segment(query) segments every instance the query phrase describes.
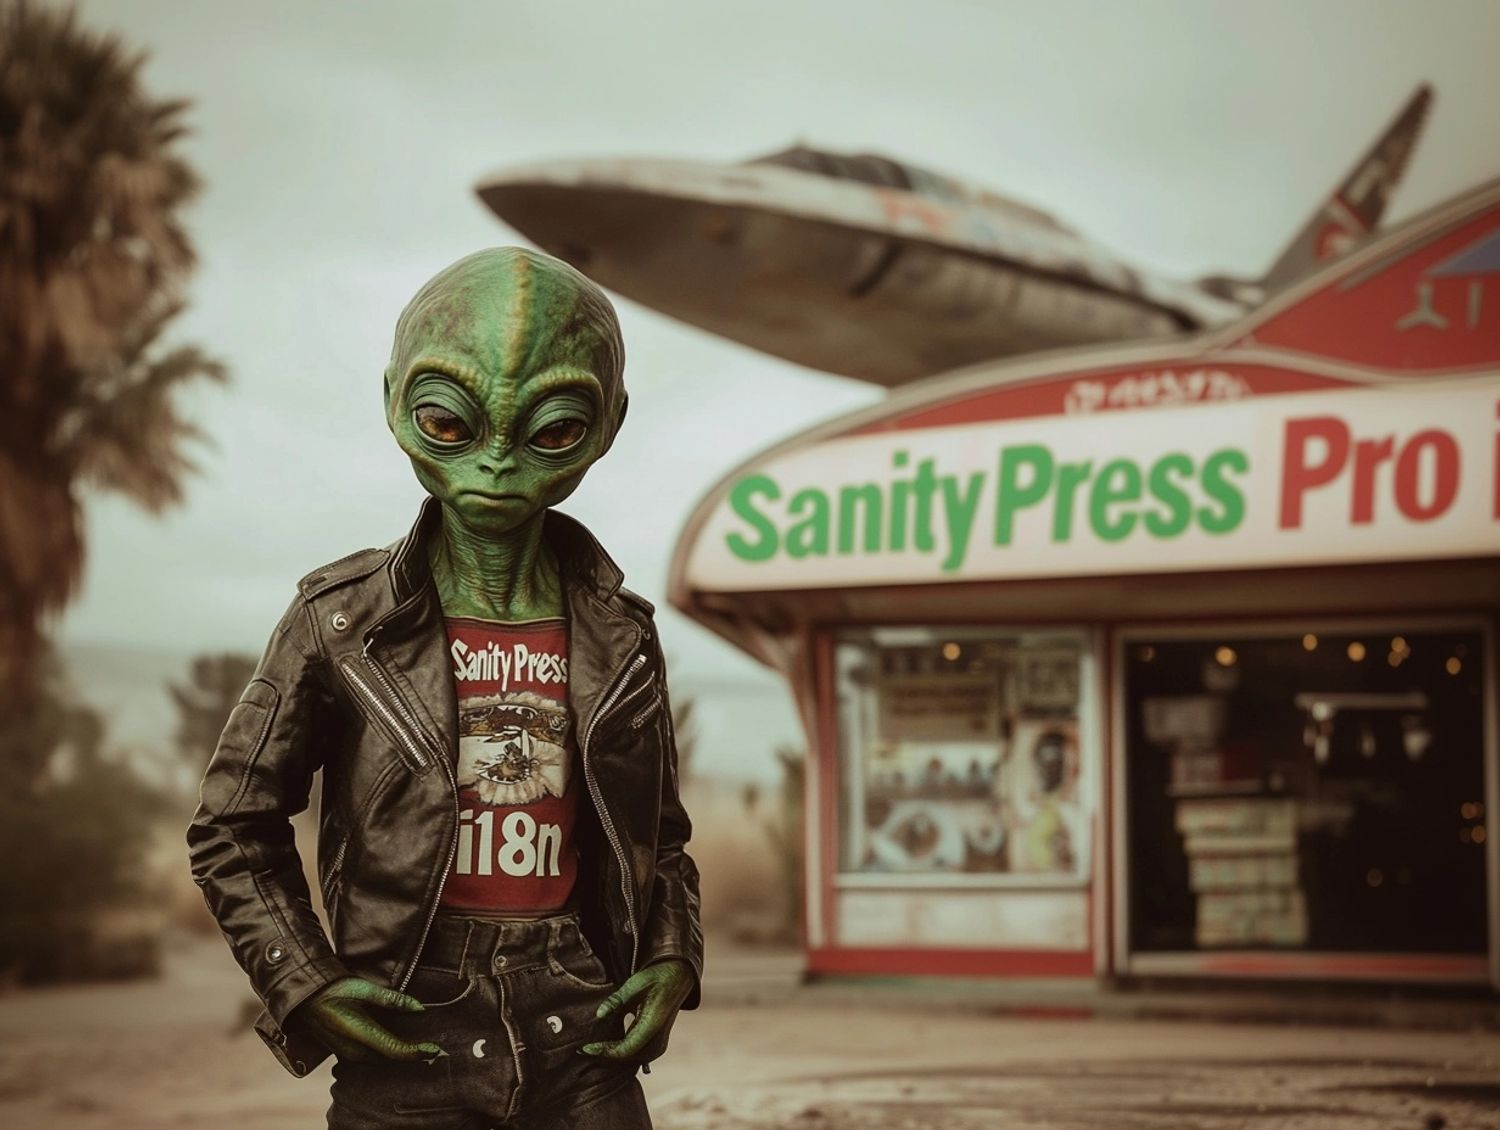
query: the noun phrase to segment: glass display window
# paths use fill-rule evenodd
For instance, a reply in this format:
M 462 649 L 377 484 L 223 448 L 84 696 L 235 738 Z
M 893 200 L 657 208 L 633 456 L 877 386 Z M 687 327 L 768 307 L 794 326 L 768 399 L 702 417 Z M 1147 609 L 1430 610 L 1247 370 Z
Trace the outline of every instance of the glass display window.
M 1268 629 L 1233 627 L 1178 633 L 1134 630 L 1121 637 L 1129 947 L 1136 953 L 1259 949 L 1332 953 L 1483 954 L 1488 949 L 1485 779 L 1486 641 L 1482 626 L 1378 622 Z
M 1086 638 L 1082 632 L 1009 633 L 976 629 L 876 628 L 841 633 L 835 647 L 840 742 L 841 872 L 846 876 L 902 875 L 1004 881 L 1082 879 L 1089 861 L 1088 776 L 1079 727 Z

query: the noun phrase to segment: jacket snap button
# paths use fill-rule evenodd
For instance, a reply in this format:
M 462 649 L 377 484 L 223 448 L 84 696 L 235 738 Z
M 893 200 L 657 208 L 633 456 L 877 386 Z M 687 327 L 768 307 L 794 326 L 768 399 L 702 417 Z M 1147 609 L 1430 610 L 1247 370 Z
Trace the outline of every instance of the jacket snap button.
M 266 950 L 266 957 L 268 961 L 273 964 L 277 964 L 284 960 L 287 954 L 286 949 L 279 943 L 274 942 L 269 944 Z
M 330 619 L 331 627 L 336 631 L 344 631 L 350 626 L 350 619 L 345 612 L 340 611 L 333 613 Z

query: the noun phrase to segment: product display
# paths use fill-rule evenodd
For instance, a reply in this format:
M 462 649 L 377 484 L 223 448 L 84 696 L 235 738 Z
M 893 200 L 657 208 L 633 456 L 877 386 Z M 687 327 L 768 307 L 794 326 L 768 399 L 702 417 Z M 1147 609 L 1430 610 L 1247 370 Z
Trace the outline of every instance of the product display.
M 1079 650 L 1075 646 L 1024 648 L 1013 641 L 989 638 L 939 641 L 924 647 L 846 646 L 853 710 L 861 738 L 849 750 L 852 792 L 862 819 L 850 828 L 848 866 L 861 872 L 1075 874 L 1087 852 L 1087 832 L 1079 797 L 1080 762 L 1077 720 Z M 873 667 L 879 674 L 866 680 L 862 673 Z
M 1484 890 L 1482 644 L 1479 634 L 1372 625 L 1338 632 L 1310 629 L 1292 634 L 1161 637 L 1133 642 L 1127 652 L 1129 822 L 1132 848 L 1131 887 L 1134 906 L 1151 905 L 1150 926 L 1137 925 L 1136 949 L 1159 953 L 1266 949 L 1342 953 L 1448 954 L 1484 951 Z

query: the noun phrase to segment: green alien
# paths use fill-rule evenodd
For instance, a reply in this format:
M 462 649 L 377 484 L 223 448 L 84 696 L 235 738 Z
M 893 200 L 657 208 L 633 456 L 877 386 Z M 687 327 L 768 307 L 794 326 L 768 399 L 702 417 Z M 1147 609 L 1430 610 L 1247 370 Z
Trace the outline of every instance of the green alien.
M 385 549 L 359 551 L 305 576 L 214 751 L 188 838 L 193 875 L 266 1008 L 255 1028 L 295 1075 L 334 1053 L 332 1127 L 649 1127 L 636 1071 L 662 1051 L 678 1010 L 697 1006 L 702 959 L 697 870 L 684 848 L 691 826 L 681 803 L 664 664 L 649 602 L 622 587 L 619 569 L 582 525 L 554 510 L 607 451 L 626 414 L 622 343 L 614 310 L 597 286 L 556 259 L 514 247 L 468 255 L 427 282 L 400 316 L 384 385 L 388 424 L 429 496 L 409 534 Z M 315 770 L 323 770 L 317 864 L 330 930 L 315 914 L 288 819 L 306 807 Z

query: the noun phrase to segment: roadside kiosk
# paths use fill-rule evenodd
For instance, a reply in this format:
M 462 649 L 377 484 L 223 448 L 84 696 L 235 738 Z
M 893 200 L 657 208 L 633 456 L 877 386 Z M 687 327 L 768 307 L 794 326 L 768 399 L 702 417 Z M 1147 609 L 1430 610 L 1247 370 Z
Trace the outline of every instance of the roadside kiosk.
M 928 379 L 766 450 L 728 475 L 699 504 L 679 538 L 670 581 L 674 606 L 787 677 L 809 737 L 805 935 L 808 971 L 818 974 L 1172 975 L 1500 984 L 1500 775 L 1494 643 L 1500 609 L 1500 182 L 1493 182 L 1379 235 L 1227 329 L 1170 343 L 1044 355 Z

